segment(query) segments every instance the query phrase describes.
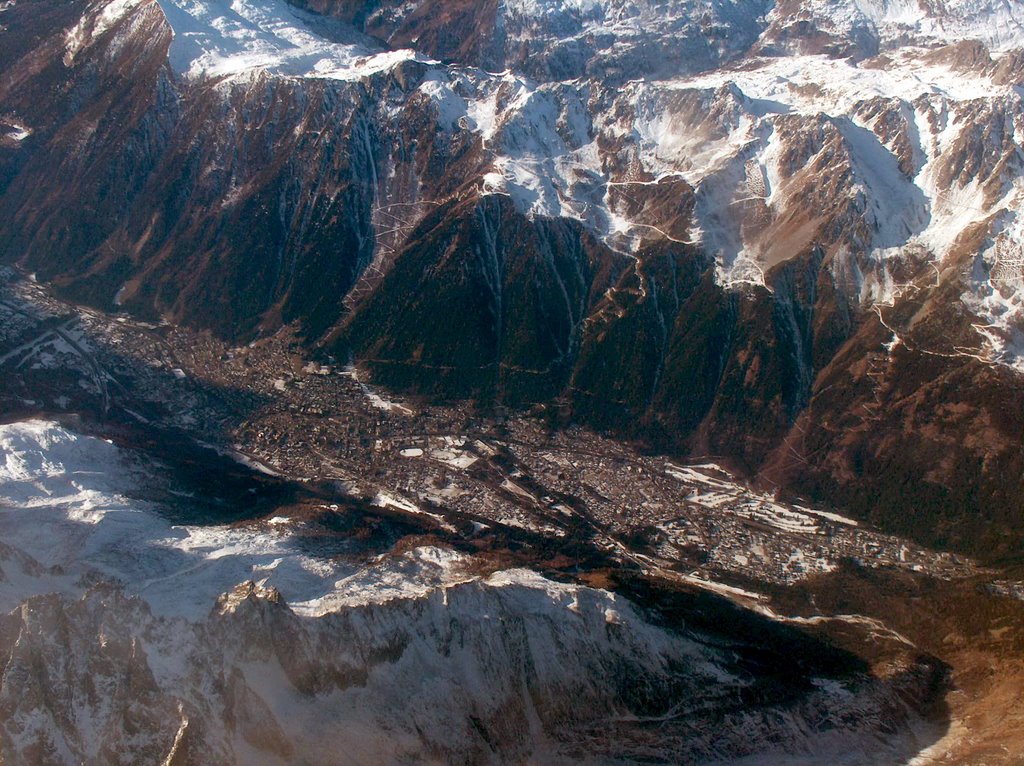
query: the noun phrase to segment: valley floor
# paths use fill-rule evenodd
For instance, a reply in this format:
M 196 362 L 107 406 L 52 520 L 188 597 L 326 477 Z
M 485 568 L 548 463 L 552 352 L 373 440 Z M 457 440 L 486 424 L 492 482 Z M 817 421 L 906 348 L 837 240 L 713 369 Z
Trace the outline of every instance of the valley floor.
M 284 603 L 297 618 L 323 618 L 396 600 L 407 604 L 453 588 L 518 583 L 572 601 L 584 593 L 617 593 L 672 627 L 676 603 L 691 627 L 723 629 L 700 622 L 732 602 L 742 608 L 726 621 L 762 631 L 771 623 L 862 663 L 867 674 L 892 690 L 917 678 L 897 731 L 870 763 L 1013 763 L 1024 745 L 1014 721 L 1024 663 L 1024 589 L 1007 574 L 867 528 L 840 512 L 749 487 L 712 456 L 688 462 L 669 458 L 573 426 L 557 427 L 558 414 L 539 408 L 527 414 L 391 399 L 344 360 L 304 358 L 286 332 L 232 348 L 207 335 L 78 308 L 57 300 L 29 278 L 6 271 L 0 291 L 0 398 L 7 473 L 0 488 L 5 548 L 3 610 L 50 591 L 81 599 L 83 578 L 109 579 L 144 600 L 149 619 L 202 622 L 221 594 L 252 580 L 240 603 Z M 878 691 L 856 703 L 877 717 Z M 727 761 L 740 762 L 741 750 L 726 748 Z M 84 478 L 67 478 L 71 464 Z

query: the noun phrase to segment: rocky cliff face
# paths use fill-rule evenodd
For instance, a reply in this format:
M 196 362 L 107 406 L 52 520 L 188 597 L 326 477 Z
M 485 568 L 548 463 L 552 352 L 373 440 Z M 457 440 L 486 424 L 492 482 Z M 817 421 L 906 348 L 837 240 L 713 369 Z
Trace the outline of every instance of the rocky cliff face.
M 992 510 L 1022 502 L 1020 406 L 1022 263 L 1019 245 L 1022 15 L 1018 6 L 973 0 L 953 4 L 802 2 L 768 4 L 571 2 L 458 3 L 251 2 L 235 4 L 159 2 L 11 3 L 1 11 L 0 247 L 4 256 L 78 299 L 247 339 L 292 323 L 310 343 L 364 363 L 386 384 L 440 396 L 522 405 L 560 403 L 563 412 L 673 450 L 715 455 L 783 487 L 839 501 L 928 540 L 972 550 L 1019 550 L 1024 521 Z
M 615 762 L 734 761 L 754 753 L 766 763 L 783 763 L 802 754 L 833 755 L 838 763 L 897 762 L 920 746 L 912 737 L 880 746 L 870 740 L 884 730 L 919 723 L 913 708 L 927 698 L 936 679 L 925 666 L 887 681 L 813 679 L 815 683 L 767 685 L 732 665 L 726 653 L 642 624 L 628 606 L 601 593 L 565 588 L 514 573 L 412 599 L 369 605 L 313 620 L 299 618 L 272 593 L 249 583 L 228 594 L 207 620 L 194 624 L 155 618 L 144 603 L 109 588 L 94 588 L 78 600 L 38 595 L 2 620 L 4 682 L 1 692 L 5 760 L 41 764 L 81 762 L 203 764 L 457 762 L 470 763 L 573 762 L 588 756 Z M 751 702 L 750 709 L 736 709 L 737 699 Z

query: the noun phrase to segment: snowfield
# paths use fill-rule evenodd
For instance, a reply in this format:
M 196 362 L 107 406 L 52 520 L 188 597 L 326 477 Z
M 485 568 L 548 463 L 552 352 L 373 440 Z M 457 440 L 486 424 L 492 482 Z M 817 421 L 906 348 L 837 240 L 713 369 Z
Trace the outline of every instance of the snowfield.
M 175 34 L 170 55 L 174 69 L 191 77 L 225 77 L 258 69 L 291 76 L 309 76 L 336 79 L 355 79 L 387 69 L 402 61 L 421 59 L 411 50 L 387 51 L 367 38 L 344 26 L 294 8 L 283 0 L 253 0 L 226 2 L 191 0 L 158 0 Z
M 30 595 L 56 588 L 69 595 L 81 594 L 81 586 L 97 576 L 122 584 L 128 593 L 142 596 L 156 614 L 198 619 L 206 616 L 220 595 L 249 580 L 278 589 L 297 613 L 316 614 L 348 604 L 373 602 L 421 595 L 437 587 L 466 579 L 458 570 L 462 557 L 448 551 L 432 549 L 415 550 L 400 559 L 369 570 L 312 557 L 300 551 L 286 525 L 279 523 L 246 527 L 173 525 L 161 516 L 158 508 L 138 498 L 152 477 L 125 453 L 104 440 L 73 433 L 52 422 L 32 421 L 0 426 L 0 540 L 38 564 L 43 570 L 61 573 L 38 581 L 31 578 L 0 581 L 0 608 L 8 612 Z

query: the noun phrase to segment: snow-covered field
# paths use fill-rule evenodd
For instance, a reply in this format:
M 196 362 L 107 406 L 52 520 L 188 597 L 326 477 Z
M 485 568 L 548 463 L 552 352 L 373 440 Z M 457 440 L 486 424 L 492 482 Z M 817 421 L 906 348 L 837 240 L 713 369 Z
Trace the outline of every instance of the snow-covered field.
M 171 63 L 176 70 L 195 77 L 223 77 L 261 69 L 291 76 L 311 76 L 338 79 L 355 79 L 389 68 L 402 61 L 418 58 L 412 50 L 387 51 L 353 30 L 323 18 L 296 9 L 283 0 L 251 0 L 231 2 L 212 0 L 159 0 L 175 34 L 171 49 Z
M 141 499 L 152 471 L 103 439 L 76 434 L 48 421 L 29 421 L 0 427 L 0 541 L 38 563 L 21 566 L 22 572 L 46 572 L 45 576 L 10 577 L 0 583 L 0 609 L 10 610 L 30 595 L 57 590 L 73 596 L 97 576 L 122 584 L 127 592 L 143 597 L 156 614 L 201 618 L 207 614 L 220 595 L 249 580 L 277 589 L 297 613 L 317 614 L 340 605 L 419 595 L 442 585 L 467 579 L 459 572 L 461 556 L 441 549 L 419 549 L 370 569 L 303 554 L 287 524 L 257 523 L 246 526 L 184 526 L 170 524 L 155 506 Z

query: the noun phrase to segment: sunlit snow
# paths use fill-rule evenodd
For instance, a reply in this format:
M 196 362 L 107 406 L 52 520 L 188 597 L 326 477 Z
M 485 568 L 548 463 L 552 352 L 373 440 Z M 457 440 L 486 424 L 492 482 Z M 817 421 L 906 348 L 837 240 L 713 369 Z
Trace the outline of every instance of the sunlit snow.
M 231 75 L 255 69 L 267 69 L 284 75 L 352 79 L 390 68 L 400 61 L 418 58 L 412 50 L 388 51 L 346 26 L 299 10 L 280 0 L 158 0 L 174 32 L 170 56 L 172 65 L 176 70 L 190 75 L 215 77 Z
M 464 579 L 458 572 L 461 557 L 449 552 L 418 549 L 376 566 L 319 557 L 303 552 L 287 519 L 275 516 L 264 525 L 174 525 L 160 514 L 160 509 L 135 497 L 155 478 L 114 445 L 94 437 L 80 435 L 47 421 L 30 421 L 0 426 L 0 541 L 47 567 L 59 567 L 59 574 L 36 579 L 20 577 L 5 563 L 6 580 L 0 582 L 0 607 L 7 611 L 32 594 L 57 589 L 76 594 L 82 578 L 97 574 L 123 584 L 129 592 L 144 597 L 155 613 L 199 618 L 207 614 L 219 595 L 250 579 L 278 588 L 297 612 L 315 614 L 336 606 L 425 593 L 443 584 Z

